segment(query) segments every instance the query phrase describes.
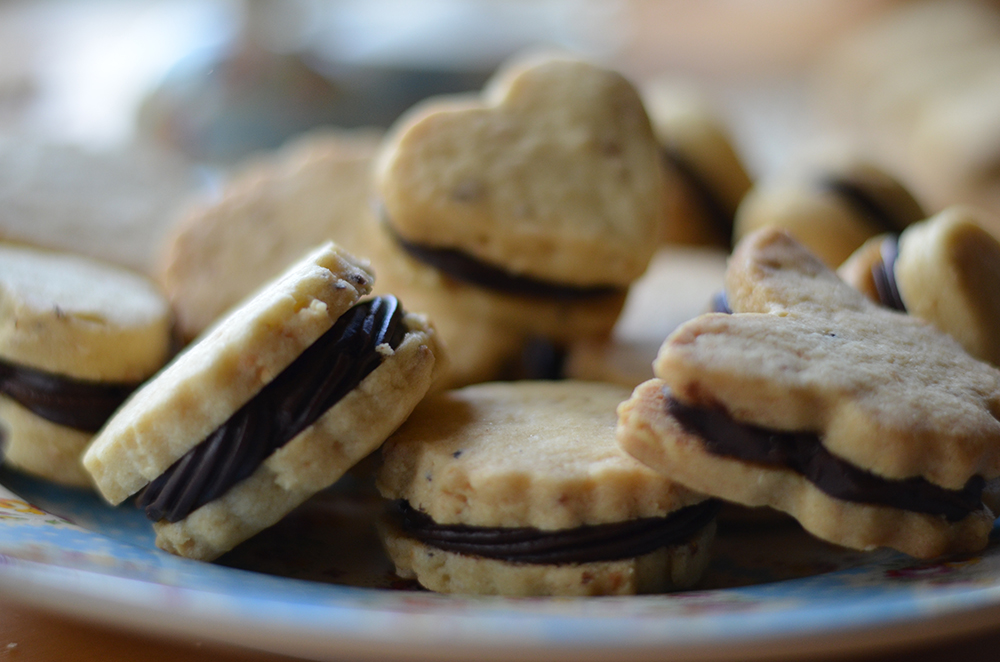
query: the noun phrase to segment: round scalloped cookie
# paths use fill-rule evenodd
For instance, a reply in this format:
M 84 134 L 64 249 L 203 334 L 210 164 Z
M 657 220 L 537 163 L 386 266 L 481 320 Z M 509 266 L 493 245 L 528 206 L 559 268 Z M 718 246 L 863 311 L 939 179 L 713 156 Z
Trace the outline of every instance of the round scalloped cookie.
M 698 509 L 705 509 L 678 538 L 635 552 L 631 546 L 605 558 L 601 555 L 575 560 L 597 541 L 561 543 L 570 547 L 570 559 L 524 560 L 479 547 L 472 551 L 445 547 L 405 525 L 407 518 L 391 520 L 383 529 L 388 550 L 402 576 L 413 576 L 430 589 L 464 593 L 496 593 L 508 595 L 633 593 L 691 586 L 704 567 L 713 511 L 703 498 L 656 474 L 623 453 L 615 444 L 615 407 L 629 392 L 623 387 L 593 382 L 542 382 L 526 381 L 475 385 L 429 397 L 383 446 L 383 463 L 376 482 L 384 497 L 404 501 L 430 527 L 489 532 L 528 531 L 535 537 L 573 536 L 579 531 L 653 522 L 665 525 Z
M 77 485 L 91 484 L 80 464 L 80 456 L 92 435 L 129 392 L 159 369 L 168 360 L 171 347 L 171 313 L 165 298 L 148 279 L 127 269 L 80 256 L 0 243 L 0 385 L 6 461 L 23 470 L 59 482 Z

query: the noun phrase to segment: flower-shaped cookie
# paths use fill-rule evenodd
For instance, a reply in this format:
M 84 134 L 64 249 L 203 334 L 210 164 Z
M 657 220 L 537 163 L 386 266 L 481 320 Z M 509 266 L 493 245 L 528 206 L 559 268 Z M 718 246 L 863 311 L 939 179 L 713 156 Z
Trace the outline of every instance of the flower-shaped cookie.
M 664 342 L 653 369 L 659 379 L 644 383 L 619 410 L 619 443 L 635 457 L 690 488 L 747 505 L 768 505 L 794 515 L 807 530 L 834 543 L 861 549 L 889 546 L 921 558 L 983 549 L 995 516 L 981 501 L 984 483 L 1000 475 L 1000 371 L 969 356 L 956 341 L 923 321 L 876 305 L 845 283 L 784 231 L 768 228 L 749 235 L 736 249 L 726 273 L 726 292 L 734 314 L 708 313 L 682 326 Z

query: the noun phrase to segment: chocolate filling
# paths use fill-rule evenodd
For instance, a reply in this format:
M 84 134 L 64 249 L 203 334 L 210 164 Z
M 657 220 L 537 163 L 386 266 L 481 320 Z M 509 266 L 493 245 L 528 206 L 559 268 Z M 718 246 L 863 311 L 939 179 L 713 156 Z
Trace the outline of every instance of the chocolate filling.
M 902 312 L 908 312 L 899 292 L 894 270 L 898 252 L 898 238 L 894 235 L 885 239 L 880 245 L 880 259 L 872 265 L 871 270 L 874 285 L 881 304 L 892 309 Z
M 661 151 L 664 160 L 675 169 L 692 193 L 707 217 L 719 241 L 728 246 L 732 237 L 734 218 L 704 178 L 700 176 L 697 170 L 679 151 L 664 146 Z
M 402 308 L 393 296 L 382 296 L 357 304 L 340 317 L 332 327 L 224 423 L 154 480 L 137 496 L 136 502 L 150 520 L 175 522 L 223 494 L 239 481 L 249 476 L 272 453 L 313 423 L 356 386 L 381 363 L 382 355 L 375 349 L 384 342 L 397 349 L 406 334 Z
M 884 506 L 920 513 L 942 516 L 951 522 L 956 522 L 983 507 L 981 498 L 985 482 L 981 476 L 973 476 L 961 490 L 950 490 L 934 484 L 921 477 L 898 480 L 884 479 L 857 467 L 831 454 L 822 444 L 818 434 L 811 432 L 789 432 L 773 430 L 737 422 L 722 410 L 692 407 L 680 402 L 667 392 L 667 412 L 674 417 L 687 432 L 700 438 L 710 453 L 768 466 L 789 469 L 803 476 L 826 494 L 845 501 Z
M 907 226 L 909 219 L 902 219 L 861 184 L 850 180 L 832 176 L 820 181 L 819 185 L 821 189 L 829 190 L 842 199 L 860 215 L 866 219 L 877 229 L 878 233 L 896 233 Z
M 54 374 L 0 360 L 0 392 L 35 414 L 51 422 L 86 432 L 96 432 L 138 386 L 139 382 L 120 383 L 79 380 Z
M 679 510 L 665 517 L 645 518 L 619 523 L 583 526 L 570 529 L 548 531 L 530 527 L 502 528 L 436 524 L 429 516 L 414 509 L 405 501 L 397 502 L 402 531 L 426 544 L 446 551 L 518 563 L 549 564 L 583 563 L 615 560 L 640 556 L 665 546 L 687 542 L 711 521 L 719 509 L 719 501 L 708 500 Z
M 417 260 L 435 268 L 457 280 L 507 294 L 518 296 L 543 298 L 560 301 L 579 301 L 623 294 L 624 289 L 615 285 L 575 286 L 553 283 L 509 272 L 502 268 L 481 261 L 459 250 L 447 248 L 435 248 L 409 242 L 394 231 L 390 222 L 385 221 L 385 226 L 399 246 Z

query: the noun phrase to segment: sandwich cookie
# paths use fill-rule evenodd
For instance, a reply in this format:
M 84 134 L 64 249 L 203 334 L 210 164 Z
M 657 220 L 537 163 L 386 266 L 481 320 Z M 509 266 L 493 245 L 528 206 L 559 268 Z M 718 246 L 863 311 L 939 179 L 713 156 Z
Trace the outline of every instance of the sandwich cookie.
M 149 280 L 126 269 L 79 256 L 0 243 L 0 425 L 3 429 L 5 462 L 22 470 L 67 485 L 88 486 L 92 484 L 79 459 L 90 439 L 131 392 L 167 362 L 171 348 L 171 317 L 167 301 Z
M 428 389 L 439 357 L 434 333 L 423 317 L 406 313 L 392 296 L 358 300 L 370 291 L 373 277 L 367 265 L 328 243 L 315 250 L 221 320 L 133 396 L 106 425 L 85 454 L 84 463 L 105 498 L 115 505 L 138 492 L 137 504 L 153 522 L 158 547 L 182 556 L 209 561 L 274 523 L 314 493 L 332 484 L 347 470 L 378 447 L 405 418 Z
M 454 282 L 447 295 L 470 316 L 492 319 L 500 326 L 558 341 L 582 335 L 607 335 L 620 311 L 628 285 L 644 271 L 656 247 L 664 205 L 662 166 L 650 123 L 636 89 L 620 74 L 579 61 L 555 57 L 535 57 L 508 64 L 498 72 L 480 96 L 429 99 L 403 116 L 392 129 L 377 160 L 375 174 L 384 228 L 400 250 Z
M 810 182 L 799 179 L 780 179 L 755 185 L 741 203 L 737 211 L 734 230 L 734 243 L 759 228 L 771 226 L 785 229 L 812 251 L 831 268 L 836 268 L 870 237 L 886 232 L 900 232 L 910 224 L 925 218 L 926 214 L 910 192 L 894 178 L 880 168 L 864 161 L 849 160 L 829 167 L 825 173 L 814 175 Z
M 705 314 L 683 325 L 665 341 L 653 369 L 658 379 L 643 383 L 619 409 L 619 443 L 633 456 L 689 488 L 747 506 L 768 505 L 792 515 L 812 534 L 839 545 L 865 550 L 886 546 L 920 558 L 979 551 L 986 546 L 995 516 L 983 502 L 983 486 L 1000 475 L 1000 371 L 969 356 L 955 340 L 921 320 L 874 304 L 839 278 L 785 232 L 771 228 L 751 234 L 736 248 L 726 274 L 726 291 L 733 314 Z
M 1000 365 L 1000 242 L 981 226 L 976 210 L 964 207 L 951 207 L 922 222 L 912 225 L 899 235 L 887 234 L 872 238 L 856 251 L 838 270 L 840 276 L 871 299 L 893 309 L 909 313 L 930 322 L 959 341 L 970 355 L 996 365 Z
M 661 152 L 667 184 L 666 205 L 661 237 L 664 242 L 675 244 L 717 246 L 728 250 L 731 245 L 735 213 L 742 199 L 752 185 L 752 181 L 725 125 L 704 100 L 694 94 L 675 87 L 659 86 L 646 92 L 646 105 Z
M 623 453 L 615 444 L 615 407 L 630 391 L 614 385 L 570 380 L 558 382 L 500 382 L 476 385 L 431 396 L 420 405 L 406 423 L 383 446 L 383 464 L 376 481 L 383 496 L 394 501 L 393 511 L 380 526 L 385 546 L 401 577 L 414 578 L 430 590 L 450 593 L 511 595 L 592 595 L 649 593 L 689 587 L 697 581 L 707 562 L 717 504 L 670 481 Z

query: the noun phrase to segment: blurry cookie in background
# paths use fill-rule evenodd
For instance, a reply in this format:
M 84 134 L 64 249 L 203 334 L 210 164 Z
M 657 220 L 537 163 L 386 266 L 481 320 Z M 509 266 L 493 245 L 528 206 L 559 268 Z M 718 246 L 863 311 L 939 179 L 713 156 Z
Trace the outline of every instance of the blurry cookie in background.
M 728 249 L 732 240 L 733 223 L 738 204 L 753 184 L 727 126 L 708 101 L 694 90 L 677 83 L 660 82 L 644 88 L 644 100 L 662 153 L 666 180 L 666 210 L 661 237 L 665 243 L 721 246 Z
M 149 279 L 125 269 L 80 256 L 0 243 L 0 425 L 4 461 L 21 470 L 63 484 L 88 487 L 91 483 L 81 464 L 81 455 L 92 437 L 126 398 L 168 360 L 171 347 L 171 316 L 168 303 Z
M 187 162 L 153 148 L 133 146 L 112 150 L 96 151 L 77 146 L 9 137 L 0 139 L 0 240 L 77 253 L 130 268 L 151 275 L 164 236 L 191 196 L 201 189 L 202 182 L 196 170 Z
M 901 232 L 909 225 L 926 217 L 926 212 L 906 187 L 888 172 L 862 158 L 838 156 L 829 161 L 801 172 L 782 174 L 758 182 L 742 201 L 737 212 L 734 233 L 734 242 L 763 227 L 778 227 L 786 230 L 824 261 L 830 268 L 836 268 L 870 237 L 885 232 Z
M 1000 8 L 995 3 L 971 0 L 929 0 L 899 4 L 876 19 L 843 36 L 822 58 L 815 74 L 814 104 L 828 122 L 851 134 L 879 161 L 889 166 L 936 210 L 955 204 L 974 204 L 992 212 L 987 229 L 1000 237 L 1000 222 L 993 220 L 1000 211 L 1000 181 L 996 165 L 1000 156 L 1000 41 Z
M 1000 366 L 1000 242 L 983 227 L 984 212 L 970 208 L 951 207 L 922 222 L 914 224 L 898 235 L 882 235 L 872 238 L 856 251 L 837 271 L 841 277 L 871 299 L 886 306 L 927 320 L 959 341 L 972 356 Z
M 366 256 L 369 252 L 367 236 L 376 230 L 372 216 L 370 174 L 371 162 L 382 136 L 376 129 L 358 130 L 319 129 L 299 137 L 276 152 L 261 154 L 238 169 L 222 186 L 218 195 L 201 198 L 170 228 L 159 263 L 159 279 L 176 312 L 179 333 L 188 341 L 196 336 L 223 313 L 320 243 L 332 240 L 349 251 Z

